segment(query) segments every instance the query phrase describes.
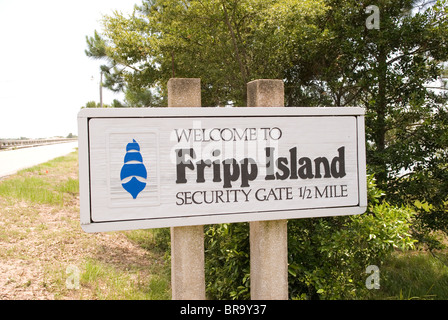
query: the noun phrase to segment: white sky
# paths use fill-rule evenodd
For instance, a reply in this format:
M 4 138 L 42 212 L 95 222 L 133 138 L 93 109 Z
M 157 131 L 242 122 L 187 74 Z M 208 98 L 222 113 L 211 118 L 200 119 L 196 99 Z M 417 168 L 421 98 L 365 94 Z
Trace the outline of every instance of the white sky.
M 30 138 L 49 137 L 59 135 L 66 136 L 70 133 L 77 134 L 77 113 L 86 102 L 93 100 L 99 102 L 99 67 L 102 62 L 92 60 L 85 55 L 86 43 L 85 37 L 93 35 L 95 29 L 101 30 L 100 20 L 103 14 L 111 14 L 114 9 L 126 13 L 131 13 L 135 4 L 140 4 L 141 0 L 78 0 L 74 1 L 38 0 L 0 0 L 0 138 L 15 138 L 23 136 Z M 103 88 L 103 103 L 110 103 L 115 99 L 123 100 L 122 95 L 116 95 Z

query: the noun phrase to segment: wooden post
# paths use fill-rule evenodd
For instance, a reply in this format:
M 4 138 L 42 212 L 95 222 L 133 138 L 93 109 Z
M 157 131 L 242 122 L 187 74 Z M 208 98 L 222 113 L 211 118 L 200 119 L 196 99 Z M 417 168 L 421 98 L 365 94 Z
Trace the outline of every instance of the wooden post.
M 288 300 L 288 270 L 287 247 L 287 220 L 276 220 L 274 221 L 262 221 L 250 222 L 250 264 L 251 300 Z M 284 85 L 282 80 L 269 80 L 263 79 L 249 82 L 247 85 L 247 107 L 284 107 Z
M 205 283 L 204 260 L 204 237 L 203 226 L 188 226 L 184 227 L 171 227 L 171 266 L 172 300 L 205 300 Z M 200 79 L 194 78 L 173 78 L 168 81 L 168 107 L 201 107 L 201 96 Z

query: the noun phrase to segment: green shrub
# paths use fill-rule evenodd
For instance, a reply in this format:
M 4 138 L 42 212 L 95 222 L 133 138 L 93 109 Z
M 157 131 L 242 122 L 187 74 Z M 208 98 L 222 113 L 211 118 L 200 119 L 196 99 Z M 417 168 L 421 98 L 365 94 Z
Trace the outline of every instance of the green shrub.
M 383 193 L 376 188 L 373 176 L 368 177 L 368 188 L 369 208 L 364 215 L 288 220 L 289 295 L 294 299 L 340 299 L 361 298 L 365 292 L 366 267 L 373 264 L 380 266 L 383 260 L 394 250 L 412 248 L 415 242 L 410 233 L 411 223 L 415 212 L 406 207 L 395 207 L 379 200 Z M 249 228 L 247 223 L 213 225 L 206 228 L 205 239 L 206 257 L 205 261 L 206 285 L 208 296 L 213 299 L 250 299 L 250 291 Z
M 375 265 L 380 266 L 386 257 L 395 249 L 404 249 L 412 248 L 415 241 L 411 238 L 409 220 L 413 218 L 414 212 L 407 208 L 396 208 L 384 202 L 370 207 L 368 212 L 362 215 L 341 217 L 289 221 L 288 231 L 289 247 L 289 286 L 291 298 L 332 299 L 340 299 L 361 298 L 365 292 L 365 281 L 368 275 L 364 272 L 368 265 Z
M 205 230 L 205 266 L 206 288 L 208 297 L 212 299 L 250 299 L 249 283 L 250 267 L 249 253 L 250 249 L 249 238 L 249 223 L 235 223 L 233 224 L 223 224 L 207 226 Z

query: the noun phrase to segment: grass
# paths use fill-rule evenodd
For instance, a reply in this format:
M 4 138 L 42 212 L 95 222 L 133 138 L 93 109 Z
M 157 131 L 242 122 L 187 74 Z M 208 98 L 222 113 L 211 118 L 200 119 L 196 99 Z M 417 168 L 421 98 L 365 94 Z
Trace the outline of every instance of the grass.
M 79 185 L 76 173 L 71 172 L 69 164 L 73 165 L 77 158 L 77 153 L 72 153 L 65 157 L 60 157 L 46 163 L 20 171 L 15 175 L 0 182 L 0 196 L 17 201 L 27 201 L 33 203 L 55 205 L 61 206 L 68 204 L 67 200 L 73 198 L 71 197 L 79 192 Z M 65 176 L 66 172 L 70 172 L 72 176 Z
M 0 180 L 0 256 L 0 299 L 126 299 L 130 300 L 145 299 L 170 299 L 171 294 L 170 289 L 169 233 L 166 229 L 142 230 L 93 234 L 85 234 L 79 227 L 79 206 L 78 161 L 77 152 L 22 171 L 17 174 Z M 419 251 L 396 252 L 380 266 L 380 290 L 368 290 L 365 299 L 448 299 L 448 250 L 439 250 L 435 256 L 424 250 Z M 79 288 L 71 289 L 66 285 L 73 275 L 70 270 L 78 270 L 76 276 L 79 281 Z
M 87 286 L 93 288 L 98 298 L 108 300 L 126 299 L 129 300 L 166 300 L 171 298 L 167 289 L 169 282 L 167 276 L 154 274 L 148 278 L 136 271 L 134 275 L 128 274 L 123 274 L 116 269 L 98 261 L 94 260 L 87 260 L 84 265 L 82 274 L 80 276 L 80 282 L 81 286 Z
M 448 299 L 448 254 L 443 251 L 438 252 L 434 257 L 430 252 L 422 251 L 410 251 L 408 252 L 398 252 L 388 259 L 380 269 L 380 290 L 374 290 L 371 294 L 370 298 L 376 299 L 423 300 L 435 299 L 442 300 Z
M 11 179 L 6 181 L 0 185 L 0 194 L 5 197 L 12 198 L 23 201 L 29 201 L 35 203 L 58 205 L 63 205 L 63 201 L 62 192 L 58 192 L 45 180 L 39 177 L 21 177 L 19 178 Z
M 163 249 L 158 249 L 157 232 L 146 230 L 89 234 L 82 231 L 79 222 L 79 201 L 78 162 L 77 151 L 68 155 L 31 168 L 20 171 L 16 174 L 0 180 L 0 249 L 0 299 L 127 299 L 131 300 L 144 299 L 170 299 L 170 268 Z M 79 288 L 71 288 L 66 282 L 74 277 L 79 280 Z M 78 274 L 73 274 L 74 269 Z

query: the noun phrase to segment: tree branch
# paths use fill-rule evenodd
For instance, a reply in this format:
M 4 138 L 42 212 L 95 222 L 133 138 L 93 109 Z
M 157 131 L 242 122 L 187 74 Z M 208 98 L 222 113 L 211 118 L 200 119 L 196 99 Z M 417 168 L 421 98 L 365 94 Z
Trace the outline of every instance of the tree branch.
M 239 64 L 241 74 L 244 85 L 246 85 L 247 81 L 247 76 L 242 59 L 241 58 L 235 34 L 232 26 L 229 20 L 228 13 L 224 1 L 221 1 L 225 18 L 225 22 L 229 30 L 234 48 L 237 60 Z

